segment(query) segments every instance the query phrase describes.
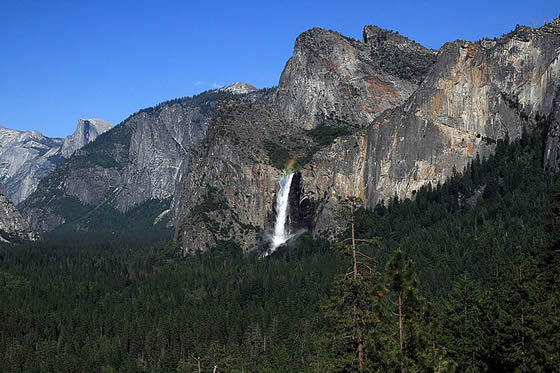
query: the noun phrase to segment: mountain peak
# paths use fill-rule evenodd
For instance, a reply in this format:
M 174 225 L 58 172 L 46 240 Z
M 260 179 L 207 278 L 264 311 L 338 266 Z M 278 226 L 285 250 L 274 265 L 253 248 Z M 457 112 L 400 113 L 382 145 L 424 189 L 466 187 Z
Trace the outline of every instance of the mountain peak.
M 112 128 L 111 124 L 101 119 L 95 118 L 93 118 L 87 119 L 82 118 L 78 120 L 78 128 L 82 125 L 87 126 L 91 126 L 97 130 L 101 133 L 106 131 Z
M 223 92 L 228 92 L 234 94 L 245 94 L 257 91 L 258 89 L 252 85 L 247 83 L 241 82 L 236 82 L 234 83 L 229 85 L 218 89 L 218 91 Z
M 101 119 L 93 118 L 91 119 L 79 119 L 75 132 L 71 135 L 67 136 L 61 150 L 63 156 L 67 158 L 71 156 L 76 150 L 93 141 L 101 134 L 111 129 L 112 125 Z
M 379 27 L 378 26 L 366 25 L 363 30 L 363 42 L 369 45 L 374 48 L 380 47 L 386 44 L 391 44 L 397 46 L 407 46 L 408 48 L 412 48 L 419 49 L 425 51 L 430 51 L 420 44 L 410 39 L 409 38 L 391 30 L 387 30 Z

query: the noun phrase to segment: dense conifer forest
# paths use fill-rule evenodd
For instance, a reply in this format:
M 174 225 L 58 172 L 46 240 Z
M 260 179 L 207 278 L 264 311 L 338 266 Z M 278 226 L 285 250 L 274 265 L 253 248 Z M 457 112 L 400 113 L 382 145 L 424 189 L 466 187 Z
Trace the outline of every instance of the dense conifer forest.
M 514 372 L 555 372 L 560 368 L 560 180 L 543 172 L 543 135 L 535 132 L 512 142 L 499 140 L 494 157 L 476 160 L 465 170 L 458 170 L 445 184 L 424 187 L 408 200 L 393 199 L 369 212 L 355 199 L 341 205 L 342 217 L 353 227 L 335 243 L 303 235 L 292 246 L 267 259 L 244 253 L 233 242 L 221 242 L 210 251 L 184 257 L 169 240 L 156 239 L 120 240 L 55 240 L 0 246 L 0 371 L 5 372 L 394 372 Z

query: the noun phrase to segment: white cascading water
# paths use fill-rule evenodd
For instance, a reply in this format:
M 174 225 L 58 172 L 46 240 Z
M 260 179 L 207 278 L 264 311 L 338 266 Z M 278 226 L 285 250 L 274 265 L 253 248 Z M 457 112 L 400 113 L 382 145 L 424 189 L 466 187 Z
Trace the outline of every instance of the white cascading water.
M 276 219 L 273 234 L 271 238 L 271 245 L 267 253 L 268 256 L 275 251 L 278 247 L 286 242 L 292 237 L 286 224 L 289 212 L 289 195 L 292 179 L 294 174 L 293 172 L 281 177 L 279 183 L 279 187 L 276 198 Z

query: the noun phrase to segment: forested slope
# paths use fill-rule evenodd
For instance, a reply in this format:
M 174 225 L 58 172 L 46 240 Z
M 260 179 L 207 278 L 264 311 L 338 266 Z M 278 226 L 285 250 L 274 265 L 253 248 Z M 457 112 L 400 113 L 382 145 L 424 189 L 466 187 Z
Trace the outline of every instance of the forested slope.
M 354 284 L 345 274 L 353 261 L 328 241 L 314 241 L 309 234 L 303 235 L 295 246 L 267 260 L 243 254 L 238 246 L 225 241 L 203 254 L 184 256 L 171 243 L 154 241 L 70 242 L 47 241 L 0 248 L 0 371 L 193 372 L 199 359 L 203 371 L 257 371 L 360 371 L 353 334 L 352 306 L 358 299 L 363 320 L 363 370 L 424 370 L 555 371 L 559 365 L 560 330 L 558 269 L 559 265 L 560 197 L 557 179 L 543 172 L 543 136 L 535 132 L 509 144 L 507 140 L 498 142 L 496 154 L 487 160 L 476 160 L 463 174 L 460 169 L 446 184 L 420 189 L 413 200 L 391 201 L 387 207 L 379 206 L 373 211 L 359 210 L 356 215 L 356 238 L 375 238 L 374 244 L 361 247 L 373 272 Z M 401 346 L 393 301 L 401 289 L 407 300 Z

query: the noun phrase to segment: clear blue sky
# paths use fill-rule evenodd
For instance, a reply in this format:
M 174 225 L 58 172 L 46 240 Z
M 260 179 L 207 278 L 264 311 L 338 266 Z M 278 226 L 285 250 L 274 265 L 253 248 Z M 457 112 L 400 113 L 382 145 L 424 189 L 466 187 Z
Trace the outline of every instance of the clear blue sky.
M 21 130 L 38 129 L 46 135 L 62 137 L 72 133 L 78 118 L 98 117 L 116 124 L 137 110 L 176 97 L 188 96 L 237 81 L 244 81 L 261 88 L 276 85 L 287 59 L 291 56 L 295 39 L 301 32 L 313 27 L 331 29 L 360 40 L 363 26 L 371 24 L 398 31 L 428 47 L 438 49 L 444 42 L 457 39 L 476 40 L 486 36 L 493 37 L 510 31 L 518 24 L 538 26 L 560 14 L 560 1 L 552 1 L 448 1 L 304 1 L 187 1 L 118 1 L 1 0 L 0 8 L 0 125 Z

